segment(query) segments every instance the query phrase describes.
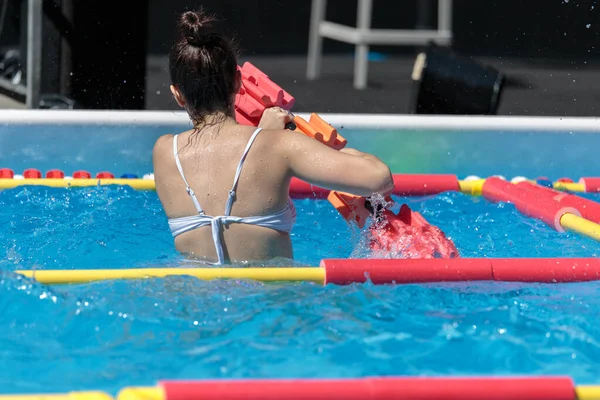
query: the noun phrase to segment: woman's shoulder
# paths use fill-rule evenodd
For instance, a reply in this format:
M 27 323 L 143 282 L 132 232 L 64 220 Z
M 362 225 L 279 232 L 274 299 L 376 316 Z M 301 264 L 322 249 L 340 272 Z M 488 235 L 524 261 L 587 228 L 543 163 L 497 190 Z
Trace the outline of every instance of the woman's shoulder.
M 154 145 L 153 150 L 154 153 L 162 151 L 168 148 L 170 152 L 171 150 L 173 145 L 173 141 L 175 134 L 169 133 L 170 134 L 166 134 L 159 136 Z M 184 131 L 186 132 L 181 132 L 179 135 L 187 133 L 189 131 Z
M 153 147 L 152 156 L 153 154 L 153 159 L 161 158 L 165 154 L 168 147 L 172 145 L 174 134 L 166 134 L 159 137 L 156 141 Z
M 158 147 L 158 149 L 164 146 L 168 143 L 172 143 L 172 141 L 175 135 L 173 134 L 164 134 L 164 135 L 159 136 L 154 145 L 154 147 L 155 151 Z

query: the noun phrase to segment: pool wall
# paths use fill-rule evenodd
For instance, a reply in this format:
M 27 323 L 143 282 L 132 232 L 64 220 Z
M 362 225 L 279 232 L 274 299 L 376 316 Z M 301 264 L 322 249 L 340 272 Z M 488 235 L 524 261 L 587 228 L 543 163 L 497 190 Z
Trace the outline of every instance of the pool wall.
M 575 180 L 582 176 L 597 176 L 596 149 L 600 148 L 600 119 L 593 118 L 518 117 L 382 115 L 364 114 L 319 114 L 327 121 L 337 128 L 351 146 L 374 154 L 383 159 L 395 173 L 452 173 L 462 177 L 469 175 L 488 176 L 497 174 L 509 177 L 520 175 L 531 177 L 546 176 L 553 180 L 567 175 Z M 191 126 L 187 116 L 184 112 L 150 111 L 8 110 L 0 113 L 0 167 L 12 168 L 17 172 L 26 168 L 50 169 L 57 168 L 69 173 L 77 169 L 86 169 L 92 172 L 107 170 L 119 174 L 128 172 L 141 175 L 152 172 L 151 152 L 154 142 L 162 134 L 183 131 Z M 307 119 L 306 114 L 298 114 Z

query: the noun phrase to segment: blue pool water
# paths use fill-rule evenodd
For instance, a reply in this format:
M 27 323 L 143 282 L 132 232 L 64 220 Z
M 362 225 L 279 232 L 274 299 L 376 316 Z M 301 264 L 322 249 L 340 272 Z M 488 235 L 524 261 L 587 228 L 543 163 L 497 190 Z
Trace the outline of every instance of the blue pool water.
M 65 189 L 33 187 L 0 191 L 0 270 L 0 391 L 6 393 L 99 389 L 115 394 L 124 385 L 153 385 L 160 379 L 182 378 L 291 377 L 354 377 L 372 375 L 395 375 L 568 374 L 579 384 L 599 382 L 600 366 L 599 284 L 595 283 L 551 285 L 502 283 L 474 283 L 389 286 L 358 285 L 322 287 L 312 283 L 268 284 L 245 281 L 201 281 L 188 277 L 131 281 L 114 281 L 72 286 L 44 286 L 10 272 L 17 269 L 173 267 L 179 264 L 160 204 L 154 192 L 137 192 L 127 187 Z M 540 222 L 521 216 L 511 205 L 491 203 L 453 192 L 425 198 L 403 199 L 454 240 L 463 257 L 598 257 L 600 244 L 570 233 L 557 233 Z M 297 200 L 298 224 L 292 234 L 297 263 L 312 265 L 327 257 L 367 256 L 361 248 L 361 237 L 350 229 L 326 201 Z M 598 201 L 600 196 L 586 195 Z
M 575 179 L 580 177 L 597 175 L 597 150 L 600 146 L 600 135 L 591 133 L 546 131 L 532 132 L 509 130 L 486 131 L 408 130 L 388 129 L 376 130 L 348 129 L 340 127 L 340 131 L 351 146 L 376 155 L 386 162 L 395 173 L 451 173 L 459 176 L 476 175 L 483 177 L 499 174 L 507 177 L 520 176 L 534 177 L 545 176 L 553 180 L 566 176 Z M 128 172 L 140 175 L 152 172 L 151 152 L 153 144 L 160 135 L 188 129 L 188 124 L 182 121 L 179 125 L 138 126 L 132 125 L 99 126 L 95 125 L 18 125 L 12 126 L 0 125 L 0 167 L 10 167 L 18 173 L 27 168 L 37 168 L 43 171 L 58 168 L 70 173 L 78 169 L 85 169 L 93 173 L 104 169 L 119 175 Z

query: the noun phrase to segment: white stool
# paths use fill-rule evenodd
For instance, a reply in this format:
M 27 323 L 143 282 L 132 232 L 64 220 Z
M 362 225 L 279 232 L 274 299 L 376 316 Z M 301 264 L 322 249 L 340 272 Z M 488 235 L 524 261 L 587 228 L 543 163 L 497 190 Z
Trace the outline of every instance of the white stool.
M 354 73 L 354 88 L 363 89 L 367 87 L 369 45 L 423 45 L 431 41 L 440 45 L 450 44 L 452 40 L 452 0 L 438 0 L 438 30 L 408 30 L 370 29 L 373 4 L 373 0 L 358 0 L 357 21 L 357 27 L 347 26 L 325 20 L 327 0 L 312 0 L 309 40 L 307 75 L 308 80 L 317 79 L 320 74 L 322 54 L 322 44 L 325 37 L 347 43 L 351 43 L 356 45 Z

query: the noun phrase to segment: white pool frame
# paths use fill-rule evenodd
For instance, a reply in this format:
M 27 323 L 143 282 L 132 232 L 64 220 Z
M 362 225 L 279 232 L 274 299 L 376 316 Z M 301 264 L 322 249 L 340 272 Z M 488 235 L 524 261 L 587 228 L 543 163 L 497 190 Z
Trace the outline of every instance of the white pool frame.
M 531 132 L 538 131 L 567 133 L 575 131 L 579 133 L 600 133 L 600 118 L 590 117 L 535 117 L 513 116 L 451 116 L 372 114 L 341 114 L 319 113 L 322 118 L 336 128 L 343 127 L 347 129 L 428 129 L 457 131 L 516 131 Z M 133 125 L 137 126 L 150 125 L 180 125 L 184 128 L 191 125 L 186 113 L 179 111 L 111 111 L 81 110 L 3 110 L 0 114 L 0 125 L 28 125 L 32 124 L 71 125 Z M 297 113 L 307 120 L 310 114 Z

